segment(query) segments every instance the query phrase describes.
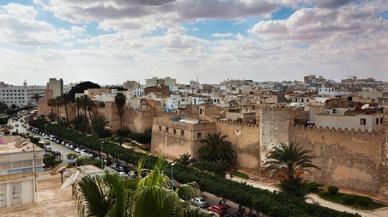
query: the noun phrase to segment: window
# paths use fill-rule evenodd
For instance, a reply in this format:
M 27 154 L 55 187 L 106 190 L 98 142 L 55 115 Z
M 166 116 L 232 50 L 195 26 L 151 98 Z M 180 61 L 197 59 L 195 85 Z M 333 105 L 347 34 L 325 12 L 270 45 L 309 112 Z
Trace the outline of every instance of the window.
M 360 121 L 360 125 L 366 125 L 366 119 L 365 118 L 361 118 Z
M 169 128 L 167 126 L 165 130 L 167 133 L 169 130 Z
M 159 131 L 163 130 L 162 129 L 161 125 L 160 127 L 159 125 Z
M 184 130 L 181 130 L 181 136 L 184 136 Z
M 376 118 L 376 125 L 380 124 L 379 123 L 379 118 Z
M 202 133 L 200 132 L 197 133 L 197 138 L 201 138 L 202 137 Z
M 383 122 L 383 118 L 380 118 L 380 124 L 384 123 Z
M 176 129 L 173 129 L 173 133 L 176 134 Z

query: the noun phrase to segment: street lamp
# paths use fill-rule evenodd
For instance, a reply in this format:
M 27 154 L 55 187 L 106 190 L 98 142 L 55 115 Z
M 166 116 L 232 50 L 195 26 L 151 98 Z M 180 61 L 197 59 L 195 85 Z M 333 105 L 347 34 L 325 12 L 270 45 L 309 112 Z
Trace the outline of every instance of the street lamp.
M 102 156 L 102 150 L 103 142 L 101 142 L 100 145 L 100 151 L 101 165 L 102 171 L 104 168 L 104 160 Z
M 173 167 L 175 166 L 175 162 L 174 162 L 172 163 L 171 164 L 171 179 L 173 180 L 174 179 L 173 172 Z

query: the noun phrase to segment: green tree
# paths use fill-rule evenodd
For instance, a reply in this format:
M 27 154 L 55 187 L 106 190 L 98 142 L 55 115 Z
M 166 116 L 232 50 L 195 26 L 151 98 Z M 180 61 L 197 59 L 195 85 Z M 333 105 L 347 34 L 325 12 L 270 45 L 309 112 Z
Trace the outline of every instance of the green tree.
M 77 118 L 80 114 L 80 110 L 82 106 L 82 101 L 80 97 L 79 97 L 75 99 L 75 103 L 77 111 Z
M 186 153 L 181 155 L 180 156 L 178 160 L 177 158 L 177 162 L 183 165 L 188 166 L 192 163 L 193 159 L 192 159 L 190 154 Z
M 95 134 L 99 136 L 101 139 L 101 137 L 105 137 L 107 131 L 106 126 L 107 126 L 109 122 L 108 121 L 105 117 L 106 116 L 96 115 L 92 117 L 91 122 L 91 128 Z
M 55 103 L 57 110 L 57 115 L 59 119 L 61 117 L 60 113 L 60 109 L 63 104 L 63 97 L 61 96 L 59 96 L 55 98 L 55 102 L 57 103 Z
M 199 150 L 198 152 L 199 156 L 200 159 L 205 160 L 212 162 L 219 161 L 223 161 L 227 163 L 229 167 L 233 167 L 235 162 L 235 153 L 230 142 L 226 140 L 227 136 L 225 135 L 221 136 L 221 133 L 216 133 L 212 134 L 208 134 L 208 135 L 205 139 L 201 140 L 201 143 L 204 144 Z
M 92 119 L 92 115 L 91 114 L 96 106 L 94 102 L 95 101 L 92 101 L 89 97 L 89 100 L 87 102 L 87 110 L 89 115 L 89 119 Z
M 302 185 L 302 176 L 304 172 L 308 172 L 312 169 L 320 169 L 312 163 L 313 156 L 311 155 L 311 151 L 305 149 L 297 144 L 291 143 L 289 145 L 285 144 L 281 144 L 277 147 L 270 151 L 268 155 L 268 159 L 264 165 L 265 171 L 271 172 L 273 176 L 278 176 L 281 181 L 280 186 L 284 192 L 294 196 L 304 196 L 304 191 Z
M 161 171 L 165 164 L 164 159 L 159 159 L 154 168 L 147 176 L 141 179 L 133 179 L 135 180 L 125 179 L 117 175 L 112 175 L 108 173 L 102 176 L 84 176 L 76 185 L 76 203 L 78 212 L 80 216 L 99 216 L 103 217 L 107 216 L 118 217 L 124 216 L 137 217 L 148 217 L 152 216 L 165 217 L 209 217 L 212 215 L 197 210 L 193 210 L 189 207 L 188 203 L 181 200 L 191 198 L 199 195 L 200 191 L 196 183 L 190 183 L 182 186 L 175 191 L 171 189 L 171 180 Z
M 68 106 L 71 102 L 71 99 L 69 95 L 67 94 L 63 94 L 62 97 L 62 105 L 64 106 L 65 110 L 66 121 L 68 122 L 69 121 L 68 114 Z
M 2 113 L 6 113 L 9 109 L 6 103 L 0 101 L 0 115 Z
M 123 120 L 124 112 L 124 108 L 126 101 L 126 96 L 122 93 L 117 93 L 115 97 L 115 103 L 117 107 L 118 114 L 120 119 L 120 125 L 122 129 L 123 127 Z

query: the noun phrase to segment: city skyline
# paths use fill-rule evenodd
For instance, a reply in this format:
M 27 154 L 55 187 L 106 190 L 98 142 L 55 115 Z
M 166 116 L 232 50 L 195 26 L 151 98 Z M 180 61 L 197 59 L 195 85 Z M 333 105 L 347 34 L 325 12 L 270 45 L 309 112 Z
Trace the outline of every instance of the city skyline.
M 4 82 L 18 85 L 26 80 L 33 84 L 45 84 L 47 77 L 62 77 L 67 83 L 83 80 L 91 80 L 98 83 L 117 84 L 127 80 L 143 80 L 149 77 L 157 76 L 162 77 L 169 76 L 185 83 L 198 77 L 201 83 L 216 83 L 227 78 L 261 81 L 302 80 L 305 74 L 316 74 L 336 80 L 350 76 L 373 77 L 379 80 L 388 81 L 388 2 L 383 0 L 368 1 L 334 0 L 323 1 L 312 0 L 290 1 L 271 0 L 265 1 L 241 0 L 176 0 L 122 1 L 118 0 L 102 1 L 28 0 L 7 1 L 0 3 L 0 24 L 2 37 L 0 41 L 0 73 Z

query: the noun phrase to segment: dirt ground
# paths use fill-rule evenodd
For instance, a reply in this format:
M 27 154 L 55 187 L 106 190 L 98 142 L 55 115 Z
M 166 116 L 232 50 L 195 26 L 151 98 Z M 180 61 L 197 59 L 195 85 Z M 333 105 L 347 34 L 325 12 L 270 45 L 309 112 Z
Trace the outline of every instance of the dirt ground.
M 0 209 L 0 216 L 3 217 L 74 217 L 78 216 L 76 210 L 75 206 L 75 202 L 72 198 L 72 190 L 70 186 L 61 191 L 61 186 L 60 175 L 52 176 L 48 174 L 44 174 L 39 176 L 37 184 L 38 188 L 38 192 L 37 197 L 38 202 L 32 205 Z

